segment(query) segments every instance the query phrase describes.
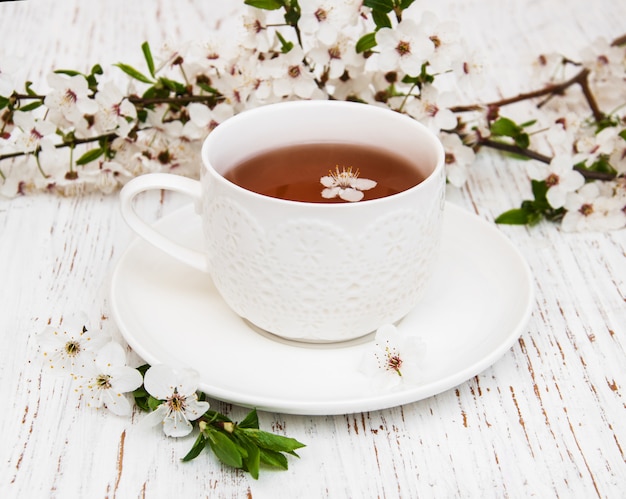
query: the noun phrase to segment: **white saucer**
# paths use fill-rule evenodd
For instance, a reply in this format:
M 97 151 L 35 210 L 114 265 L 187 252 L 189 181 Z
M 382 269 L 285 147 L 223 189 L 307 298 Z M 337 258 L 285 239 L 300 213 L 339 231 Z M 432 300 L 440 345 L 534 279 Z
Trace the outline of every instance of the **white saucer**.
M 303 345 L 286 342 L 255 331 L 228 308 L 206 276 L 176 261 L 142 240 L 135 240 L 120 259 L 112 275 L 111 302 L 113 316 L 127 342 L 147 363 L 191 367 L 198 371 L 201 382 L 199 388 L 211 397 L 236 404 L 275 412 L 312 415 L 342 414 L 383 409 L 416 401 L 452 388 L 471 378 L 495 362 L 510 348 L 522 332 L 530 315 L 533 303 L 532 277 L 526 263 L 511 243 L 493 226 L 457 206 L 446 203 L 441 256 L 425 299 L 397 326 L 402 331 L 418 335 L 425 347 L 423 380 L 419 385 L 401 386 L 393 391 L 372 388 L 372 380 L 359 369 L 371 338 L 342 345 Z M 201 247 L 200 219 L 189 205 L 165 217 L 155 225 L 159 230 L 196 247 Z

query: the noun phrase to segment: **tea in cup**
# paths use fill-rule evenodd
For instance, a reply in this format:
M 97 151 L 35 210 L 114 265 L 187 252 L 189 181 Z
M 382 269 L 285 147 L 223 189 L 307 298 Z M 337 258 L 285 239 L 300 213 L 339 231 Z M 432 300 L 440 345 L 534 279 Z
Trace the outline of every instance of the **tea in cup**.
M 205 272 L 232 311 L 262 330 L 286 339 L 307 342 L 339 342 L 362 337 L 383 325 L 400 321 L 418 302 L 428 284 L 438 252 L 443 218 L 445 177 L 443 147 L 434 134 L 418 122 L 402 114 L 374 105 L 334 101 L 294 101 L 264 106 L 242 112 L 214 128 L 203 144 L 200 182 L 172 174 L 145 174 L 130 181 L 120 192 L 122 216 L 136 233 L 174 258 Z M 163 236 L 136 215 L 132 202 L 139 193 L 153 189 L 168 189 L 188 194 L 196 203 L 198 215 L 202 218 L 204 250 L 195 251 Z

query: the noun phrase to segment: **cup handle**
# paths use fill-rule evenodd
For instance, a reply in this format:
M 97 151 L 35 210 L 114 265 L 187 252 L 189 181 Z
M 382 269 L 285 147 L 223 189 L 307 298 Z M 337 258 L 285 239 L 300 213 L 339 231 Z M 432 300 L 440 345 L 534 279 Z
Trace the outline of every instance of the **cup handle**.
M 141 237 L 151 244 L 180 261 L 201 271 L 208 272 L 207 257 L 201 252 L 184 246 L 161 234 L 137 215 L 134 206 L 134 200 L 137 195 L 146 191 L 158 189 L 170 190 L 190 196 L 195 202 L 199 202 L 201 198 L 201 182 L 173 174 L 159 173 L 143 174 L 132 179 L 120 190 L 121 212 L 127 224 Z

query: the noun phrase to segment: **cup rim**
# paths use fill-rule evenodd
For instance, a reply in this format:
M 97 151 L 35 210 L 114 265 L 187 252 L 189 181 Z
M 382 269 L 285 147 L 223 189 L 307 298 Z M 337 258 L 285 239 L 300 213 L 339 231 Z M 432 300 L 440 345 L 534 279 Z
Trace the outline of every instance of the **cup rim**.
M 207 136 L 202 145 L 201 152 L 202 169 L 212 174 L 213 177 L 239 192 L 270 203 L 289 206 L 297 205 L 302 206 L 314 206 L 318 209 L 355 209 L 359 206 L 372 206 L 376 204 L 383 204 L 387 202 L 411 195 L 416 191 L 426 189 L 431 183 L 436 182 L 445 166 L 445 153 L 442 143 L 432 130 L 417 120 L 409 116 L 390 109 L 369 104 L 347 101 L 319 100 L 302 100 L 286 101 L 268 104 L 242 111 L 222 122 Z M 402 120 L 409 120 L 412 126 L 419 128 L 423 133 L 431 139 L 436 153 L 435 166 L 427 177 L 419 183 L 400 192 L 379 198 L 354 202 L 340 202 L 322 203 L 306 201 L 289 200 L 261 194 L 243 187 L 227 179 L 211 165 L 208 159 L 209 149 L 216 139 L 214 134 L 217 129 L 227 123 L 243 119 L 251 114 L 266 113 L 269 109 L 277 106 L 298 108 L 303 107 L 324 106 L 353 108 L 357 106 L 368 106 L 368 112 L 383 114 L 396 113 L 395 118 Z

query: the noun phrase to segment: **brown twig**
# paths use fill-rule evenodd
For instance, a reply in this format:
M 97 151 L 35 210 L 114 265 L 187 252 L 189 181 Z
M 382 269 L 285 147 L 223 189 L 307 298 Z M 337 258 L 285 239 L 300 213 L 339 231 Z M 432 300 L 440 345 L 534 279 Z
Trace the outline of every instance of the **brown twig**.
M 532 159 L 548 164 L 551 162 L 552 158 L 530 149 L 522 148 L 516 145 L 489 139 L 481 139 L 477 145 L 513 154 L 527 158 Z M 582 174 L 585 179 L 590 180 L 599 180 L 608 181 L 616 179 L 616 175 L 611 173 L 588 170 L 579 166 L 575 166 L 572 168 Z
M 490 139 L 481 139 L 478 143 L 478 145 L 505 152 L 522 156 L 530 159 L 534 159 L 547 164 L 551 162 L 552 158 L 532 150 L 522 148 L 516 145 Z
M 613 40 L 613 41 L 611 44 L 611 46 L 618 46 L 625 45 L 626 43 L 626 34 L 625 34 L 621 36 Z
M 581 85 L 580 86 L 596 121 L 601 121 L 605 116 L 599 108 L 590 88 L 588 79 L 590 72 L 589 68 L 584 68 L 573 77 L 561 83 L 549 85 L 541 89 L 521 94 L 482 105 L 455 106 L 450 109 L 456 113 L 480 110 L 486 108 L 496 108 L 515 103 L 540 97 L 556 95 L 561 94 L 570 87 L 575 84 Z

